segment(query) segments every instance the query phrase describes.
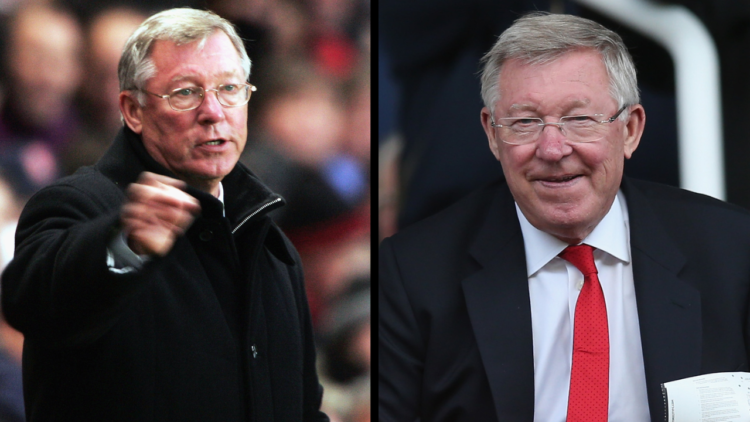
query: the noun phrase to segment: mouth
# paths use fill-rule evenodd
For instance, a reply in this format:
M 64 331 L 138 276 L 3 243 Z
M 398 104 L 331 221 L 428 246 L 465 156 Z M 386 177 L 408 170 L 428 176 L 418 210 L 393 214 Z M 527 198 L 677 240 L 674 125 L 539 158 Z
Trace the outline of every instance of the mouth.
M 209 152 L 220 152 L 224 150 L 230 143 L 230 142 L 225 139 L 212 139 L 207 141 L 201 142 L 195 145 L 195 148 Z
M 207 146 L 215 146 L 224 144 L 226 141 L 222 139 L 215 139 L 217 140 L 213 140 L 205 142 L 201 144 L 198 145 L 202 146 L 204 145 Z
M 553 182 L 564 182 L 572 180 L 576 178 L 581 177 L 581 175 L 568 175 L 564 176 L 555 176 L 543 179 L 542 180 Z
M 220 154 L 224 154 L 230 149 L 231 142 L 225 139 L 212 139 L 195 144 L 194 149 L 195 153 L 213 155 Z
M 554 176 L 540 177 L 536 179 L 536 181 L 547 187 L 565 187 L 573 185 L 578 179 L 583 176 L 580 174 L 573 175 L 566 175 Z

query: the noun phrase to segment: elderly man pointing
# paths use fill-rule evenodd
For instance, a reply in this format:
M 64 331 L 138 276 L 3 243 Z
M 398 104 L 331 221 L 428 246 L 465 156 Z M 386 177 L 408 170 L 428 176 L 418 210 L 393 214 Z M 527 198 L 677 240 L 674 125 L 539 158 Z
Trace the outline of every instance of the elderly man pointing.
M 125 125 L 101 161 L 40 191 L 26 205 L 18 225 L 15 258 L 2 276 L 2 305 L 9 322 L 25 334 L 23 365 L 28 421 L 328 421 L 319 409 L 322 395 L 316 372 L 312 331 L 299 257 L 292 245 L 266 214 L 284 202 L 237 161 L 246 143 L 247 104 L 255 88 L 249 83 L 250 61 L 232 25 L 210 12 L 175 8 L 149 17 L 127 41 L 119 66 L 120 107 Z

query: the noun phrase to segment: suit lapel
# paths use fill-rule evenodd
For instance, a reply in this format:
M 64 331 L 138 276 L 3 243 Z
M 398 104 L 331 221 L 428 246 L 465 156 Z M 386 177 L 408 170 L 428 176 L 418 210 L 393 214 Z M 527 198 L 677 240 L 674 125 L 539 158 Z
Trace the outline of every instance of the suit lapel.
M 627 199 L 630 224 L 633 271 L 650 410 L 652 417 L 659 417 L 663 412 L 663 401 L 660 383 L 698 374 L 700 370 L 701 354 L 701 305 L 699 292 L 694 288 L 679 278 L 678 274 L 686 262 L 685 257 L 663 228 L 651 204 L 643 194 L 628 181 L 624 180 L 622 187 Z
M 470 319 L 490 385 L 499 420 L 533 420 L 534 385 L 533 346 L 531 315 L 523 240 L 512 197 L 504 184 L 499 190 L 480 232 L 470 248 L 470 254 L 482 267 L 463 280 L 463 289 Z M 663 414 L 661 383 L 694 375 L 700 373 L 701 351 L 701 313 L 699 292 L 677 276 L 687 260 L 662 226 L 649 200 L 626 179 L 622 186 L 626 196 L 629 216 L 633 270 L 650 410 L 653 417 Z
M 505 184 L 498 191 L 480 233 L 470 248 L 470 254 L 482 268 L 463 280 L 463 289 L 472 326 L 487 375 L 499 420 L 533 420 L 534 384 L 533 344 L 530 305 L 523 240 L 512 197 Z

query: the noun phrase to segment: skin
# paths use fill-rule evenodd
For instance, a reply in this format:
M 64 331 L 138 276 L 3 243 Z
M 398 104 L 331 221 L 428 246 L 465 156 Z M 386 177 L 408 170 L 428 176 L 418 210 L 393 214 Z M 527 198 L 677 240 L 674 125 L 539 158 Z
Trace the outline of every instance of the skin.
M 200 209 L 198 201 L 183 190 L 188 184 L 218 197 L 220 181 L 235 167 L 246 141 L 247 105 L 231 108 L 221 106 L 214 92 L 210 90 L 199 108 L 188 111 L 174 111 L 166 100 L 148 94 L 146 105 L 141 107 L 132 91 L 124 91 L 120 93 L 120 109 L 127 126 L 141 136 L 146 149 L 155 160 L 174 173 L 180 180 L 149 173 L 142 174 L 139 181 L 128 186 L 128 200 L 122 209 L 121 218 L 130 248 L 136 253 L 163 256 L 170 251 L 177 237 L 186 231 Z M 152 46 L 151 57 L 156 67 L 156 74 L 146 82 L 145 90 L 165 95 L 175 89 L 190 86 L 200 86 L 207 90 L 226 83 L 243 83 L 245 79 L 238 53 L 225 33 L 218 31 L 206 39 L 205 47 L 199 50 L 197 42 L 181 45 L 177 45 L 169 41 L 156 41 Z
M 183 234 L 189 227 L 200 210 L 199 202 L 193 197 L 184 192 L 185 183 L 179 180 L 148 172 L 144 172 L 140 176 L 138 181 L 128 186 L 127 193 L 128 199 L 121 210 L 121 220 L 124 233 L 126 233 L 128 246 L 137 254 L 141 255 L 164 256 L 171 250 L 177 237 Z
M 536 142 L 525 145 L 508 145 L 500 139 L 500 130 L 490 126 L 490 111 L 486 107 L 481 110 L 481 121 L 488 138 L 490 149 L 501 164 L 509 187 L 521 211 L 533 226 L 569 244 L 579 244 L 596 226 L 609 211 L 621 183 L 625 159 L 629 159 L 638 145 L 645 125 L 645 113 L 642 105 L 632 105 L 623 112 L 627 117 L 626 122 L 619 119 L 608 125 L 603 139 L 589 143 L 573 143 L 568 140 L 556 126 L 546 126 Z M 495 118 L 520 116 L 541 117 L 546 122 L 557 122 L 561 116 L 584 114 L 604 114 L 606 119 L 618 111 L 618 103 L 609 95 L 609 79 L 600 54 L 592 50 L 578 50 L 566 54 L 552 62 L 541 65 L 528 65 L 517 59 L 510 60 L 503 67 L 499 77 L 500 100 L 495 104 Z
M 155 160 L 176 174 L 178 178 L 195 187 L 217 196 L 219 182 L 234 168 L 245 145 L 247 133 L 247 105 L 231 108 L 221 106 L 214 92 L 209 92 L 199 108 L 188 111 L 174 111 L 166 100 L 147 94 L 147 104 L 141 108 L 131 91 L 122 91 L 120 95 L 120 104 L 126 124 L 136 133 L 141 135 L 146 149 Z M 151 56 L 157 70 L 155 76 L 148 80 L 144 89 L 161 95 L 186 86 L 200 86 L 204 88 L 213 88 L 224 83 L 243 83 L 245 79 L 240 63 L 239 55 L 227 35 L 219 31 L 208 38 L 203 49 L 198 49 L 198 42 L 178 46 L 169 41 L 157 41 L 153 44 Z M 219 141 L 220 145 L 208 145 L 212 141 Z

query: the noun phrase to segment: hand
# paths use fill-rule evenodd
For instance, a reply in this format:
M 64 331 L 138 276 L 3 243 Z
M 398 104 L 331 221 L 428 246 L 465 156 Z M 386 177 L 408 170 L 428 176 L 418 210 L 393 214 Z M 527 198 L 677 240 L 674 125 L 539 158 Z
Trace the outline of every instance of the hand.
M 121 210 L 121 218 L 128 245 L 134 252 L 140 255 L 155 255 L 164 256 L 170 251 L 177 237 L 187 230 L 200 210 L 200 205 L 197 199 L 184 192 L 186 186 L 185 182 L 149 172 L 143 172 L 139 177 L 138 181 L 128 186 L 127 193 L 128 199 Z

